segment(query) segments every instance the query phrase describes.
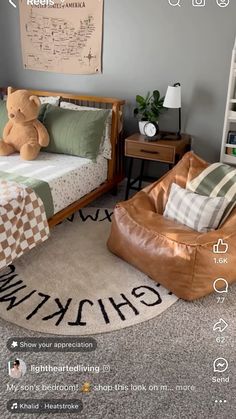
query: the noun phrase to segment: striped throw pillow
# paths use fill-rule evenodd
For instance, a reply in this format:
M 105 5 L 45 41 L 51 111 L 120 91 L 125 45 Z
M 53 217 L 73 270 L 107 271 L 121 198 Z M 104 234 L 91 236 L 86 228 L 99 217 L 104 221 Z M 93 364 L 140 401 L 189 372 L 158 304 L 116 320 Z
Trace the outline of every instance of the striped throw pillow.
M 221 226 L 227 218 L 235 207 L 236 205 L 236 169 L 228 165 L 220 163 L 214 163 L 201 172 L 198 176 L 191 181 L 187 183 L 186 188 L 192 191 L 199 194 L 211 197 L 224 197 L 228 201 L 228 205 L 223 215 L 220 224 Z
M 182 188 L 173 182 L 163 216 L 167 218 L 185 225 L 201 233 L 217 229 L 223 214 L 229 202 L 225 198 L 221 197 L 212 198 L 194 193 L 188 190 Z

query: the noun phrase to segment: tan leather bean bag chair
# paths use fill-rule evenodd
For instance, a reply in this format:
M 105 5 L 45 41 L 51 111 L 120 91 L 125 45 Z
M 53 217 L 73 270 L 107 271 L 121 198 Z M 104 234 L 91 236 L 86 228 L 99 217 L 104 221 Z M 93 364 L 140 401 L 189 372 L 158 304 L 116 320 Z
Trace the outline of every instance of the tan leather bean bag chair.
M 118 204 L 114 211 L 111 232 L 108 242 L 108 247 L 110 251 L 134 266 L 171 291 L 180 298 L 187 300 L 193 300 L 204 296 L 213 292 L 213 284 L 216 279 L 222 277 L 230 283 L 236 282 L 236 211 L 235 209 L 219 230 L 201 233 L 163 217 L 163 212 L 165 207 L 172 182 L 176 183 L 182 187 L 186 187 L 187 180 L 191 180 L 209 165 L 189 151 L 176 166 L 159 180 L 141 191 L 129 200 Z M 213 245 L 217 243 L 219 238 L 228 242 L 229 248 L 227 254 L 228 264 L 214 264 L 214 257 L 221 256 L 213 254 Z

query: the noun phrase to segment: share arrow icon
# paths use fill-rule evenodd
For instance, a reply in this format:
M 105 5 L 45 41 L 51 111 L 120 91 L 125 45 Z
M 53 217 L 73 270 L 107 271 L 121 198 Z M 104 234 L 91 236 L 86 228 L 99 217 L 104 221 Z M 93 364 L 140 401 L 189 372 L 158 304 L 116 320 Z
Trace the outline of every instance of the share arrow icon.
M 213 331 L 219 331 L 221 333 L 225 331 L 229 325 L 228 324 L 225 320 L 224 322 L 224 319 L 221 318 L 213 327 Z

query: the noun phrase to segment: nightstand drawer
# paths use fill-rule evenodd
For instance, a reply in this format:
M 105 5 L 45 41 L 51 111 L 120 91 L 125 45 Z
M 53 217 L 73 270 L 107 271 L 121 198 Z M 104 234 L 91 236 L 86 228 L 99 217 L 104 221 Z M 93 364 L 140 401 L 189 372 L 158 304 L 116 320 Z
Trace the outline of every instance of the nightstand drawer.
M 125 155 L 128 156 L 132 157 L 141 158 L 147 160 L 161 161 L 169 163 L 174 163 L 174 147 L 162 146 L 155 144 L 151 144 L 151 142 L 150 142 L 146 144 L 135 143 L 137 142 L 126 141 L 125 146 Z

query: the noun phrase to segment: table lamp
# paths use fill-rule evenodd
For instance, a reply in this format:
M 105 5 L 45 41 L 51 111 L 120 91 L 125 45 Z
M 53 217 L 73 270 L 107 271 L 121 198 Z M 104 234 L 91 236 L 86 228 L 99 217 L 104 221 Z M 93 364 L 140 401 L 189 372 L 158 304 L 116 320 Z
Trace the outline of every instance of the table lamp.
M 166 108 L 175 109 L 179 109 L 179 129 L 177 134 L 176 135 L 179 140 L 181 137 L 181 87 L 180 83 L 176 83 L 172 86 L 168 86 L 166 94 L 163 105 Z

